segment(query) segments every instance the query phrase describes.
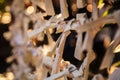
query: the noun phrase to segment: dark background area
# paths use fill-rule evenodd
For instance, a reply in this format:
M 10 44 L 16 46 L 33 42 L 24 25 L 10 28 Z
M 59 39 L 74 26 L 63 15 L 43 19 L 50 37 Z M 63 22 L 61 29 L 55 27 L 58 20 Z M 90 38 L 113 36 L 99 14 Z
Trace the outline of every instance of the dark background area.
M 8 41 L 3 37 L 3 33 L 8 31 L 8 25 L 4 24 L 0 24 L 0 73 L 1 73 L 5 72 L 6 68 L 11 64 L 6 63 L 6 58 L 11 55 L 11 53 L 12 47 L 10 46 L 9 41 Z

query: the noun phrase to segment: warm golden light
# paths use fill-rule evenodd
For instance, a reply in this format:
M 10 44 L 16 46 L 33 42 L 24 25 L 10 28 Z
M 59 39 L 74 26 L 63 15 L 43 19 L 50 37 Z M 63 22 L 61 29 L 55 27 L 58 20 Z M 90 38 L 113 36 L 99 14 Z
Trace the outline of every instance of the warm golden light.
M 114 66 L 112 66 L 108 72 L 110 73 L 108 74 L 112 74 L 115 70 L 116 69 L 118 68 Z
M 7 24 L 11 22 L 11 14 L 9 12 L 5 12 L 7 13 L 4 13 L 1 19 L 1 21 L 3 24 Z
M 0 80 L 14 80 L 14 74 L 12 72 L 8 72 L 4 75 L 5 74 L 0 74 Z
M 62 16 L 61 12 L 60 14 L 57 15 L 57 19 L 61 18 Z
M 44 55 L 48 55 L 48 52 L 50 52 L 52 48 L 55 44 L 55 43 L 56 42 L 52 41 L 47 45 L 43 45 L 43 46 L 42 50 Z
M 106 36 L 104 40 L 104 45 L 107 49 L 111 43 L 110 40 L 110 38 Z
M 29 6 L 26 10 L 26 14 L 28 15 L 32 14 L 35 10 L 33 6 Z
M 28 29 L 27 31 L 28 33 L 33 31 L 31 30 L 33 29 Z
M 52 47 L 48 45 L 44 45 L 42 50 L 44 55 L 47 55 L 48 51 L 49 52 L 51 48 Z
M 51 34 L 55 31 L 51 28 L 49 28 L 50 35 Z
M 119 61 L 115 63 L 111 66 L 109 72 L 108 70 L 109 74 L 112 74 L 115 70 L 116 69 L 118 68 L 116 67 L 120 65 L 120 61 Z
M 8 79 L 4 77 L 0 77 L 0 80 L 6 80 Z
M 92 4 L 88 4 L 87 6 L 87 10 L 90 12 L 92 12 Z
M 14 80 L 14 74 L 11 72 L 7 72 L 6 74 L 7 80 Z
M 115 48 L 114 53 L 120 52 L 120 44 Z

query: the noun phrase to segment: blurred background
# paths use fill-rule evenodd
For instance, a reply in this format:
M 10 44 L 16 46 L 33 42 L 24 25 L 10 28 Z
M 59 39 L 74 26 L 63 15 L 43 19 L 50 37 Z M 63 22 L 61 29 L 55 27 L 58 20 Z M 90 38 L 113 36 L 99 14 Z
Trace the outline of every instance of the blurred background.
M 3 37 L 3 33 L 8 31 L 9 26 L 12 20 L 11 14 L 10 11 L 10 6 L 12 2 L 12 0 L 0 0 L 0 73 L 4 73 L 6 70 L 6 68 L 11 64 L 6 63 L 6 58 L 11 55 L 11 52 L 12 48 L 9 43 L 9 41 L 8 41 Z
M 6 62 L 6 58 L 11 55 L 12 55 L 12 47 L 10 45 L 9 41 L 7 41 L 3 36 L 5 31 L 6 33 L 9 29 L 9 27 L 14 21 L 14 16 L 10 10 L 10 6 L 13 1 L 14 0 L 0 0 L 0 73 L 4 73 L 11 64 Z M 95 74 L 99 72 L 103 73 L 106 77 L 107 75 L 107 74 L 106 70 L 99 71 L 100 64 L 102 60 L 106 50 L 106 45 L 105 47 L 104 41 L 106 44 L 107 46 L 107 41 L 105 42 L 105 38 L 106 36 L 110 36 L 111 40 L 112 40 L 117 29 L 117 24 L 106 24 L 103 29 L 97 34 L 94 40 L 94 47 L 93 45 L 94 51 L 95 51 L 97 56 L 96 60 L 93 61 L 91 65 L 91 72 Z M 69 61 L 73 64 L 77 66 L 78 66 L 82 63 L 81 62 L 74 58 L 74 53 L 76 41 L 76 37 L 75 37 L 77 33 L 75 31 L 71 31 L 71 33 L 68 37 L 66 42 L 63 57 L 64 59 Z M 74 8 L 73 4 L 74 4 L 76 0 L 67 0 L 68 4 L 69 14 L 70 16 L 65 20 L 69 20 L 76 17 L 76 13 L 87 13 L 87 17 L 90 18 L 91 16 L 91 12 L 87 10 L 87 6 L 83 7 L 85 8 L 78 9 Z M 119 9 L 120 9 L 120 0 L 102 0 L 106 7 L 107 6 L 111 6 L 111 9 L 106 13 L 108 14 L 113 12 Z M 54 10 L 55 8 L 55 13 L 58 14 L 60 13 L 60 9 L 59 0 L 53 0 Z M 120 53 L 118 52 L 116 53 L 119 53 L 114 55 L 116 55 L 113 61 L 113 64 L 120 61 Z M 38 41 L 36 42 L 38 46 L 40 45 L 47 44 L 47 41 L 45 38 L 46 41 L 40 42 Z M 52 35 L 54 40 L 58 40 L 57 39 L 60 34 L 57 34 L 53 33 Z M 38 11 L 43 11 L 44 13 L 44 10 L 38 8 Z M 32 4 L 27 4 L 26 7 L 27 8 Z M 47 19 L 48 19 L 51 17 L 49 16 L 44 17 Z M 118 68 L 120 65 L 119 63 L 117 66 Z M 65 53 L 69 53 L 69 55 L 67 54 Z

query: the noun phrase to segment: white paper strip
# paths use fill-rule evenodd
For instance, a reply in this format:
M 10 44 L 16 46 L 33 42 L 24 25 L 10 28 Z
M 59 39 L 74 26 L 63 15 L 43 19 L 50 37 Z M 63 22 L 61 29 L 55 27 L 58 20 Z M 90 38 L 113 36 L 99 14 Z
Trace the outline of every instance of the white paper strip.
M 45 0 L 46 11 L 48 15 L 55 15 L 55 13 L 53 5 L 52 0 Z
M 85 7 L 86 3 L 85 4 L 85 0 L 77 0 L 77 8 L 81 8 Z
M 68 7 L 67 2 L 66 0 L 60 0 L 60 5 L 61 9 L 62 17 L 65 18 L 69 17 Z

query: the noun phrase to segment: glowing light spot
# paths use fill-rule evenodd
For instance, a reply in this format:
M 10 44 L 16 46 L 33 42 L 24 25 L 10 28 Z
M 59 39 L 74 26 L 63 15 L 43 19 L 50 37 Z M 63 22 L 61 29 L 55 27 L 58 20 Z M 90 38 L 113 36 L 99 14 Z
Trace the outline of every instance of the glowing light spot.
M 63 63 L 64 62 L 63 58 L 60 63 Z
M 57 19 L 61 18 L 62 16 L 61 12 L 60 14 L 57 15 Z
M 0 77 L 0 80 L 6 80 L 8 79 L 4 77 Z
M 88 4 L 87 6 L 87 10 L 90 12 L 92 12 L 92 4 Z
M 33 29 L 28 29 L 27 31 L 28 33 L 33 31 L 31 30 Z
M 114 43 L 114 39 L 110 44 L 109 46 L 113 44 Z
M 9 12 L 5 12 L 7 13 L 4 13 L 1 19 L 1 21 L 3 24 L 7 24 L 11 22 L 11 14 Z
M 29 6 L 26 10 L 26 14 L 28 15 L 32 14 L 35 10 L 33 6 Z
M 54 32 L 52 28 L 49 28 L 50 35 L 51 34 Z
M 44 45 L 42 50 L 44 55 L 48 55 L 47 54 L 50 50 L 51 47 L 48 45 Z
M 43 45 L 42 51 L 44 55 L 48 55 L 48 54 L 51 50 L 52 48 L 55 44 L 54 40 L 52 43 L 52 41 L 47 45 Z
M 112 74 L 115 70 L 116 69 L 118 69 L 114 66 L 112 66 L 108 72 L 110 73 L 108 74 Z
M 11 72 L 7 72 L 6 74 L 7 80 L 14 80 L 14 74 Z
M 115 70 L 116 69 L 118 68 L 116 67 L 120 65 L 120 61 L 119 61 L 115 63 L 111 66 L 109 72 L 108 70 L 109 74 L 112 74 Z
M 114 53 L 120 52 L 120 44 L 115 48 Z
M 110 42 L 110 38 L 106 36 L 104 40 L 104 45 L 107 49 L 108 47 L 111 43 Z

